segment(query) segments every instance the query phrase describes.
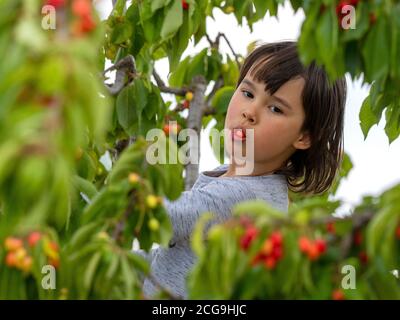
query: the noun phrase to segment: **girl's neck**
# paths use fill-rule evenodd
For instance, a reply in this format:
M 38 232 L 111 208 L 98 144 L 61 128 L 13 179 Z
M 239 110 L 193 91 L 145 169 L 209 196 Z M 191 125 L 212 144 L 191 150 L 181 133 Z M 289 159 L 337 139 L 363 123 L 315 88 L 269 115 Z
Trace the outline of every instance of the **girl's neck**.
M 244 175 L 239 173 L 244 169 L 240 167 L 238 167 L 237 168 L 235 164 L 229 164 L 227 171 L 222 175 L 218 177 L 224 177 L 245 176 L 258 176 L 269 175 L 274 174 L 276 170 L 258 166 L 254 163 L 254 168 L 251 174 L 246 174 Z

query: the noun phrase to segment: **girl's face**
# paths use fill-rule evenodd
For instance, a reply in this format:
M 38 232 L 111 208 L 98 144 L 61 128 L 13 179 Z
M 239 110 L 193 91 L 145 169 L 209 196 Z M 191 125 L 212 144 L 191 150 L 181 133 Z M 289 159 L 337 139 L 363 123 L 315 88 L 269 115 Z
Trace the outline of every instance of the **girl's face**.
M 236 90 L 230 101 L 225 121 L 225 132 L 228 136 L 224 139 L 227 153 L 231 156 L 235 157 L 235 150 L 241 143 L 242 155 L 247 157 L 250 148 L 246 149 L 246 143 L 250 146 L 250 142 L 246 140 L 251 138 L 251 132 L 247 130 L 248 134 L 244 138 L 240 130 L 234 130 L 235 128 L 248 129 L 254 129 L 254 166 L 253 175 L 258 175 L 272 171 L 282 166 L 291 155 L 298 149 L 307 149 L 310 145 L 310 140 L 307 134 L 300 132 L 305 116 L 302 103 L 302 91 L 305 83 L 303 78 L 299 78 L 288 81 L 276 92 L 272 95 L 265 91 L 265 84 L 254 80 L 248 73 Z

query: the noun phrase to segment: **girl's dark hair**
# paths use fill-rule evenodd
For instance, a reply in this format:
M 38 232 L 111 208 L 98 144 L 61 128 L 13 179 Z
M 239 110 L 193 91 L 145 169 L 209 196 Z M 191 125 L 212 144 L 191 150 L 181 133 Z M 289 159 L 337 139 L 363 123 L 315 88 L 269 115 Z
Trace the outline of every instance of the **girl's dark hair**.
M 305 150 L 296 150 L 284 165 L 275 172 L 285 174 L 290 189 L 294 192 L 299 192 L 317 194 L 327 191 L 332 184 L 341 165 L 343 154 L 343 140 L 344 112 L 346 96 L 346 82 L 344 77 L 333 82 L 329 80 L 324 68 L 313 62 L 305 67 L 301 62 L 298 54 L 296 42 L 288 41 L 259 45 L 246 58 L 241 69 L 236 88 L 238 87 L 248 72 L 255 80 L 266 84 L 265 89 L 272 95 L 287 81 L 300 77 L 304 79 L 305 83 L 302 94 L 302 101 L 305 114 L 305 118 L 301 131 L 308 131 L 311 139 L 311 147 Z

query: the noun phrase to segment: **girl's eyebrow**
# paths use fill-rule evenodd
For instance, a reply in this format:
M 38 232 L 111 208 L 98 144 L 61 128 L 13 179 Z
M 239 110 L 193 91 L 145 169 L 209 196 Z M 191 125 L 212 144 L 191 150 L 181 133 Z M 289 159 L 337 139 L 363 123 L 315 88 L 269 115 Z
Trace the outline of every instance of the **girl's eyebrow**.
M 249 80 L 245 79 L 244 80 L 243 78 L 242 83 L 244 83 L 248 85 L 254 90 L 256 90 L 256 88 L 254 84 Z
M 288 102 L 281 98 L 275 95 L 271 95 L 273 96 L 271 97 L 279 102 L 285 107 L 291 110 L 292 110 L 292 108 Z
M 282 98 L 279 97 L 275 95 L 270 96 L 279 102 L 285 107 L 291 110 L 292 110 L 292 108 L 289 103 Z M 255 86 L 250 80 L 244 79 L 241 82 L 246 84 L 254 90 L 256 91 L 256 87 Z

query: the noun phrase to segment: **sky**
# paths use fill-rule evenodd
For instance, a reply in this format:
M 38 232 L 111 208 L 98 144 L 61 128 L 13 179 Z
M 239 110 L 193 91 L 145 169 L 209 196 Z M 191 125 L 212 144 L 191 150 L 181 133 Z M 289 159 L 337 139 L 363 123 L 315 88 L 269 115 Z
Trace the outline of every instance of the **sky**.
M 364 99 L 368 94 L 369 86 L 362 83 L 361 79 L 354 82 L 347 76 L 348 92 L 345 115 L 344 144 L 345 152 L 349 154 L 354 166 L 347 179 L 343 180 L 335 198 L 342 200 L 344 204 L 340 209 L 349 214 L 348 209 L 359 203 L 364 195 L 378 195 L 387 189 L 400 182 L 400 171 L 397 167 L 400 163 L 400 138 L 394 141 L 390 146 L 384 131 L 385 122 L 383 117 L 378 125 L 372 127 L 365 142 L 359 123 L 359 111 Z M 219 32 L 225 33 L 236 53 L 246 56 L 248 44 L 253 41 L 268 42 L 298 39 L 304 16 L 303 12 L 299 11 L 295 14 L 289 3 L 286 2 L 285 6 L 279 8 L 277 19 L 268 15 L 262 20 L 253 25 L 252 33 L 244 20 L 243 26 L 239 26 L 233 14 L 227 15 L 218 9 L 213 9 L 214 19 L 207 17 L 207 33 L 213 40 Z M 201 134 L 200 171 L 211 170 L 219 165 L 213 154 L 207 137 L 211 123 Z M 210 46 L 206 39 L 202 39 L 194 48 L 192 40 L 182 56 L 182 60 L 188 55 L 193 55 Z M 163 80 L 167 83 L 169 69 L 167 57 L 155 62 L 155 68 Z M 97 0 L 102 12 L 108 12 L 110 7 L 107 0 Z M 221 40 L 220 53 L 232 53 L 225 41 Z M 163 95 L 166 100 L 174 101 L 173 95 Z M 206 94 L 212 89 L 210 84 Z

